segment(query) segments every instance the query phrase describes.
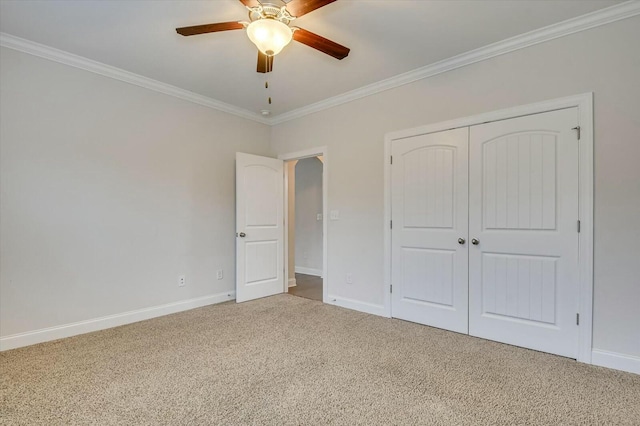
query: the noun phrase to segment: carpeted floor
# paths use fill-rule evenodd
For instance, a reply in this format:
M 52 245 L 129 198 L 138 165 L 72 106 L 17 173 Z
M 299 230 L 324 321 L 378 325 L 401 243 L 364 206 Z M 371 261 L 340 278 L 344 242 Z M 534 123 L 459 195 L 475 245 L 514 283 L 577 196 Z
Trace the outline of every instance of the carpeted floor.
M 0 425 L 60 424 L 283 425 L 390 425 L 395 424 L 476 425 L 640 424 L 640 376 L 581 364 L 571 360 L 405 322 L 368 315 L 289 295 L 281 295 L 237 305 L 233 302 L 203 308 L 94 333 L 0 353 Z

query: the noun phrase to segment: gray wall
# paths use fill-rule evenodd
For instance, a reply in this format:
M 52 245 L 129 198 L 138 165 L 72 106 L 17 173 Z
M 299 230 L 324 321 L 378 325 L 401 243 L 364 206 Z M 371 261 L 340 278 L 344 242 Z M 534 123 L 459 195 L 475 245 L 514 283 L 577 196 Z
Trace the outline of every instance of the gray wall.
M 272 130 L 272 146 L 275 153 L 284 153 L 327 144 L 329 151 L 329 209 L 340 209 L 340 220 L 329 222 L 328 236 L 329 254 L 329 289 L 332 295 L 376 305 L 383 304 L 383 136 L 389 132 L 535 102 L 593 91 L 595 95 L 595 240 L 594 348 L 640 357 L 640 324 L 637 305 L 640 298 L 640 225 L 640 85 L 640 17 L 635 17 L 537 45 L 406 85 L 275 126 Z M 354 284 L 346 284 L 346 273 L 353 273 Z
M 269 131 L 267 126 L 75 68 L 3 48 L 0 52 L 0 255 L 0 336 L 5 336 L 233 290 L 235 286 L 235 151 L 265 155 L 269 152 Z M 179 288 L 176 281 L 181 274 L 186 275 L 187 285 Z M 216 269 L 224 269 L 224 280 L 216 280 Z
M 321 273 L 323 264 L 322 253 L 322 240 L 323 222 L 317 220 L 317 214 L 322 214 L 322 185 L 323 163 L 316 157 L 301 159 L 295 164 L 295 267 L 309 268 Z

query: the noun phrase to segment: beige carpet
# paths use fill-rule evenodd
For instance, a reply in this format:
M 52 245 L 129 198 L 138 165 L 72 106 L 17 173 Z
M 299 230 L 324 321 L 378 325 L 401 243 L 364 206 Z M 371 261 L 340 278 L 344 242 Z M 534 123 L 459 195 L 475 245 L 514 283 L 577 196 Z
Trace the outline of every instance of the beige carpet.
M 380 318 L 288 295 L 282 295 L 237 305 L 229 302 L 95 333 L 0 353 L 0 424 L 108 424 L 237 425 L 242 424 L 295 425 L 339 424 L 347 425 L 436 424 L 448 425 L 479 424 L 485 425 L 640 424 L 640 376 L 576 363 L 570 360 L 397 320 Z

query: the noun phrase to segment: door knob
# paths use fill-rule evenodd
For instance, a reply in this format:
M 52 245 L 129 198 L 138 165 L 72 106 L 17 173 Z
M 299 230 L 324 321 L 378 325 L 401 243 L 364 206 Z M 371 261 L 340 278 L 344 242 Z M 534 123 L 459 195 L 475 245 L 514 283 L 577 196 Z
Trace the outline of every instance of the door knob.
M 479 240 L 474 238 L 472 239 L 472 243 L 473 245 L 477 245 L 479 244 Z
M 240 232 L 239 235 L 239 237 L 243 238 L 247 236 L 246 235 L 244 232 Z
M 460 238 L 459 237 L 458 242 L 460 245 L 464 245 L 466 241 L 464 238 Z

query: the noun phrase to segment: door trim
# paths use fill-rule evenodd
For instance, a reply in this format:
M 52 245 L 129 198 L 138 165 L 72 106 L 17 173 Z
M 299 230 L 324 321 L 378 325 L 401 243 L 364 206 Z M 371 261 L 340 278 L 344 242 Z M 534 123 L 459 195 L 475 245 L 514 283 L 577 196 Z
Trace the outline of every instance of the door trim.
M 593 92 L 550 100 L 505 109 L 389 133 L 385 134 L 384 147 L 384 219 L 383 223 L 384 249 L 383 269 L 384 275 L 384 309 L 386 316 L 391 316 L 391 299 L 390 295 L 391 277 L 391 170 L 390 155 L 393 141 L 415 136 L 479 124 L 574 107 L 578 108 L 578 121 L 581 132 L 579 148 L 579 219 L 581 223 L 581 229 L 579 235 L 579 300 L 580 326 L 578 332 L 578 350 L 577 361 L 592 364 L 593 293 L 593 222 L 594 200 L 594 148 L 593 125 Z
M 323 268 L 322 272 L 323 280 L 323 303 L 328 303 L 329 299 L 328 258 L 328 210 L 328 172 L 329 158 L 327 146 L 321 146 L 299 151 L 277 155 L 279 159 L 285 162 L 323 155 L 323 174 L 322 178 L 323 212 Z M 288 215 L 288 174 L 285 169 L 284 178 L 284 271 L 287 277 L 283 292 L 288 293 L 288 249 L 288 224 L 289 220 Z

